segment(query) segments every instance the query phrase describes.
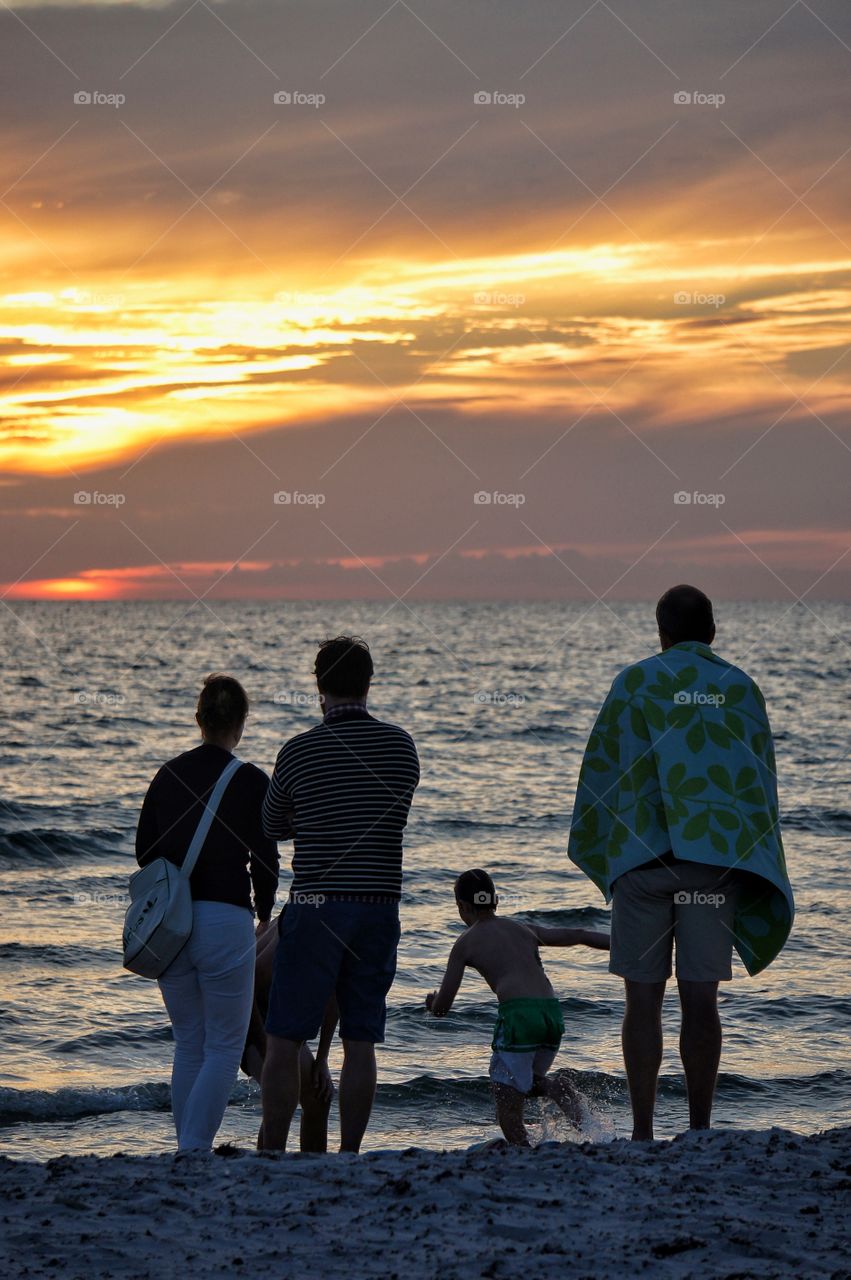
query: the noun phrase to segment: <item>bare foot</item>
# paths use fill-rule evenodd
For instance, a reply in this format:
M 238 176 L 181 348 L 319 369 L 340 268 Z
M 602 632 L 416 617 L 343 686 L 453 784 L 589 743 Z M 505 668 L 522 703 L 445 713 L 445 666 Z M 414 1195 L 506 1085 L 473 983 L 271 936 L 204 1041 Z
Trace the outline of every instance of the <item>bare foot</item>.
M 564 1071 L 556 1072 L 551 1076 L 537 1078 L 535 1082 L 536 1087 L 535 1091 L 554 1101 L 574 1128 L 581 1130 L 583 1115 L 581 1096 L 572 1084 Z

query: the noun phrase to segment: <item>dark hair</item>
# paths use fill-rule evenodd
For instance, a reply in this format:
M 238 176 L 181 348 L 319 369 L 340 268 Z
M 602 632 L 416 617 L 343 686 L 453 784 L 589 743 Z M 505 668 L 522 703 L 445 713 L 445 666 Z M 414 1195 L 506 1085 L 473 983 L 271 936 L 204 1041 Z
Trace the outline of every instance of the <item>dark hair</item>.
M 455 882 L 454 889 L 456 900 L 461 903 L 477 910 L 490 910 L 496 908 L 496 892 L 493 880 L 487 872 L 481 869 L 472 869 L 461 874 Z
M 246 719 L 249 709 L 249 700 L 242 685 L 233 677 L 220 673 L 213 673 L 206 677 L 198 700 L 197 715 L 200 726 L 206 732 L 219 733 L 234 730 L 240 727 Z
M 320 691 L 339 698 L 349 697 L 360 700 L 366 696 L 374 670 L 368 644 L 360 637 L 338 636 L 322 643 L 317 654 L 314 669 Z
M 672 644 L 696 640 L 710 645 L 715 635 L 715 627 L 712 604 L 708 597 L 697 588 L 686 584 L 681 584 L 666 591 L 657 603 L 656 618 L 659 629 Z

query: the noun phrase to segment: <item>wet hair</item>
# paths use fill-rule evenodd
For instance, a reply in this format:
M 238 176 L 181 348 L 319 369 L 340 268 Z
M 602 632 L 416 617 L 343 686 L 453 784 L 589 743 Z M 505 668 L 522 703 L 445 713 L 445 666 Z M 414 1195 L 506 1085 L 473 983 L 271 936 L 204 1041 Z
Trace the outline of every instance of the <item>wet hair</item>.
M 334 697 L 361 700 L 366 696 L 374 670 L 373 663 L 367 643 L 362 638 L 343 635 L 324 641 L 317 652 L 314 670 L 320 691 Z
M 686 584 L 681 584 L 666 591 L 656 605 L 656 618 L 659 629 L 672 644 L 688 641 L 698 641 L 710 645 L 715 635 L 715 627 L 712 604 L 708 597 L 697 588 Z
M 481 869 L 471 869 L 461 874 L 455 882 L 454 889 L 456 901 L 477 910 L 489 910 L 496 908 L 496 892 L 493 880 L 487 872 Z
M 214 673 L 207 676 L 198 699 L 197 716 L 200 726 L 204 732 L 220 733 L 237 730 L 245 722 L 249 709 L 249 700 L 242 685 L 234 678 L 222 673 Z

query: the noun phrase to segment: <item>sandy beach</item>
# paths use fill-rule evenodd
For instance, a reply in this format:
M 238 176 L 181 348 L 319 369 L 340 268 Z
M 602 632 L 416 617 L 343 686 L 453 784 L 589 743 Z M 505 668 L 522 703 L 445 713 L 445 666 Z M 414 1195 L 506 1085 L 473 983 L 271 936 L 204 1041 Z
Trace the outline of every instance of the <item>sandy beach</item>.
M 556 1277 L 672 1276 L 679 1277 L 848 1277 L 847 1222 L 851 1128 L 804 1136 L 779 1129 L 757 1132 L 718 1131 L 652 1144 L 553 1144 L 530 1151 L 427 1152 L 416 1149 L 360 1156 L 265 1156 L 223 1147 L 213 1156 L 176 1160 L 170 1156 L 64 1157 L 44 1163 L 0 1160 L 3 1199 L 0 1268 L 5 1277 L 147 1278 L 177 1276 L 371 1277 Z

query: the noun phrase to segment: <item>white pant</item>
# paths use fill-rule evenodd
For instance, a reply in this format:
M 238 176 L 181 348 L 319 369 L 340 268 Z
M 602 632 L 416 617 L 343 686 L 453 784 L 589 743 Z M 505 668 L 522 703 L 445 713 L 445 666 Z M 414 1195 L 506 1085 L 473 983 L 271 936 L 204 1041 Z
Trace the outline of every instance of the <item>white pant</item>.
M 213 901 L 193 902 L 193 931 L 188 943 L 158 980 L 174 1033 L 175 1049 L 171 1088 L 173 1113 L 179 1150 L 210 1150 L 237 1077 L 253 1002 L 255 951 L 253 916 L 246 908 Z

